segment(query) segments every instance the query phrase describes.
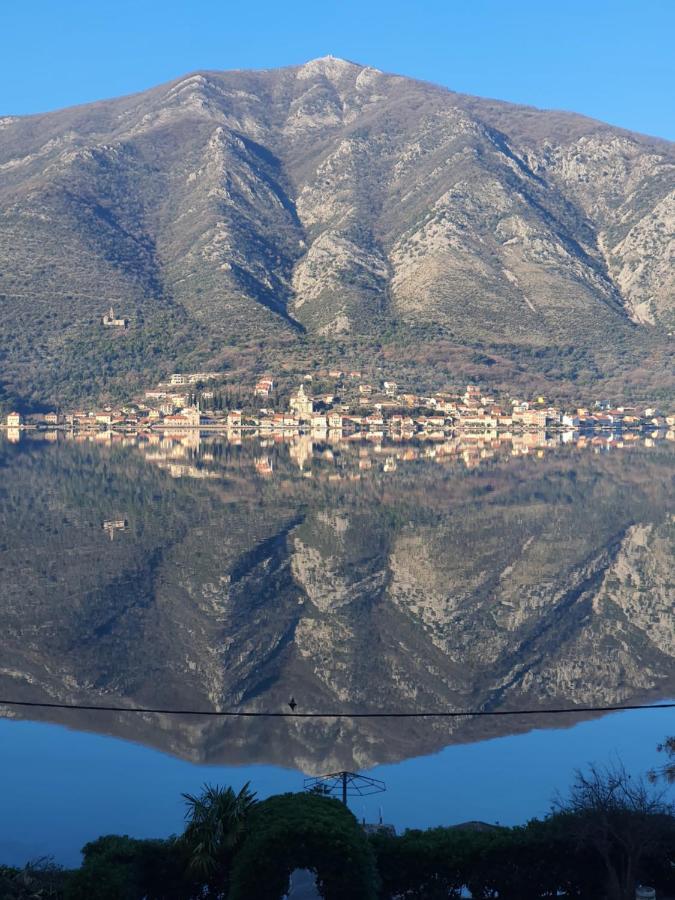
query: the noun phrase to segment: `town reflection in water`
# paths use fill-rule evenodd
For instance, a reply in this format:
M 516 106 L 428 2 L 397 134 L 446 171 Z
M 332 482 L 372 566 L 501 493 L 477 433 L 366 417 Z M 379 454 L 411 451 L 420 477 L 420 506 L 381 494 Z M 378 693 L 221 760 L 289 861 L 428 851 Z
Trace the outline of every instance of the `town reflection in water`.
M 195 762 L 274 763 L 316 772 L 398 761 L 453 744 L 577 720 L 547 716 L 546 709 L 572 705 L 623 704 L 672 696 L 675 685 L 675 619 L 671 597 L 675 521 L 672 508 L 673 445 L 658 434 L 554 434 L 428 436 L 403 442 L 377 435 L 317 439 L 311 435 L 200 434 L 197 430 L 173 435 L 20 433 L 0 442 L 2 542 L 0 552 L 5 600 L 0 616 L 0 689 L 5 698 L 68 703 L 283 712 L 293 696 L 300 712 L 538 709 L 537 717 L 433 719 L 240 719 L 32 710 L 30 717 L 134 739 Z M 28 717 L 27 710 L 0 705 L 4 717 Z

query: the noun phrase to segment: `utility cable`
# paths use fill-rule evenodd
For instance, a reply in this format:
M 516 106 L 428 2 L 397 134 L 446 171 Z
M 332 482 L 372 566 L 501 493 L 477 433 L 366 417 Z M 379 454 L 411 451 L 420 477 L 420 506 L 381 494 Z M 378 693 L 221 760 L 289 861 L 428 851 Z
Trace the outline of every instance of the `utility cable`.
M 573 714 L 615 712 L 637 710 L 675 709 L 675 702 L 644 704 L 580 706 L 547 709 L 485 710 L 398 711 L 352 712 L 322 712 L 219 710 L 176 709 L 156 707 L 126 707 L 111 705 L 72 704 L 43 701 L 25 701 L 5 699 L 0 698 L 0 706 L 103 712 L 151 714 L 183 716 L 203 716 L 227 718 L 243 718 L 366 719 L 389 718 L 401 719 L 412 718 L 446 718 L 549 715 L 558 714 Z

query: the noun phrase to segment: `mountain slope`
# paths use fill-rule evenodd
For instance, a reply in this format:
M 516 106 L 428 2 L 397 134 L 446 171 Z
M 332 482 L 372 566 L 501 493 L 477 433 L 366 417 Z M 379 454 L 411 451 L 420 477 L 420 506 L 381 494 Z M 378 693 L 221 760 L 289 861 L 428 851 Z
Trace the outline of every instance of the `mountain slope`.
M 674 317 L 675 147 L 671 143 L 625 132 L 576 115 L 535 110 L 456 94 L 439 87 L 328 57 L 281 70 L 197 73 L 137 95 L 37 116 L 0 118 L 0 295 L 3 345 L 0 374 L 7 395 L 34 400 L 104 391 L 136 376 L 138 384 L 180 364 L 222 364 L 224 347 L 266 346 L 270 358 L 294 345 L 309 346 L 311 354 L 325 353 L 325 341 L 348 340 L 355 354 L 397 330 L 411 359 L 416 355 L 410 340 L 447 340 L 459 348 L 497 348 L 519 364 L 521 352 L 551 346 L 580 348 L 595 379 L 609 374 L 616 360 L 605 354 L 608 342 L 633 370 L 651 353 L 666 372 L 668 340 Z M 99 319 L 111 303 L 132 322 L 124 336 L 103 331 Z

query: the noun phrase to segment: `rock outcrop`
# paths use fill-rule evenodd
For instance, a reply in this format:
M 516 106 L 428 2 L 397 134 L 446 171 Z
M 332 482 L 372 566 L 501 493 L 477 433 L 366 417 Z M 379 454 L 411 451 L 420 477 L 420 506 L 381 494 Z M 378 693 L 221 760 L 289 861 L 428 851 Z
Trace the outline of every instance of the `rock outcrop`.
M 552 346 L 587 354 L 583 367 L 587 379 L 606 375 L 619 353 L 634 371 L 655 348 L 662 363 L 674 324 L 675 149 L 671 143 L 627 132 L 576 115 L 537 110 L 468 97 L 431 85 L 329 57 L 297 67 L 253 72 L 201 72 L 133 96 L 31 117 L 7 117 L 0 123 L 0 301 L 2 313 L 0 380 L 9 396 L 33 399 L 119 386 L 130 374 L 142 382 L 180 360 L 218 363 L 222 346 L 244 347 L 263 340 L 272 358 L 276 341 L 342 339 L 376 341 L 393 327 L 445 337 L 461 348 L 505 348 L 526 367 L 537 367 L 529 351 Z M 113 301 L 131 324 L 124 337 L 100 334 L 95 325 Z

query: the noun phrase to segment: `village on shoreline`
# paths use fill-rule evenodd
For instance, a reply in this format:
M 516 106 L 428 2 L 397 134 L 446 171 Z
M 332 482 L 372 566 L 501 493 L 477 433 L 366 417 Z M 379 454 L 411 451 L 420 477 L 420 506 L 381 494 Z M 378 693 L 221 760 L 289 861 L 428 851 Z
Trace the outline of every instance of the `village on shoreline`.
M 254 431 L 262 435 L 298 433 L 317 435 L 387 434 L 404 440 L 427 434 L 446 435 L 457 432 L 492 434 L 549 431 L 671 431 L 675 426 L 675 415 L 654 406 L 616 405 L 594 400 L 589 406 L 566 409 L 552 404 L 545 398 L 497 397 L 475 384 L 468 384 L 462 393 L 441 392 L 425 395 L 402 390 L 396 382 L 384 379 L 374 384 L 357 371 L 330 370 L 322 373 L 302 376 L 296 389 L 280 388 L 272 376 L 263 377 L 249 387 L 228 384 L 225 375 L 213 372 L 175 373 L 143 397 L 116 407 L 49 412 L 24 416 L 17 412 L 9 412 L 3 425 L 9 434 L 26 429 L 138 433 L 194 430 L 231 432 Z

